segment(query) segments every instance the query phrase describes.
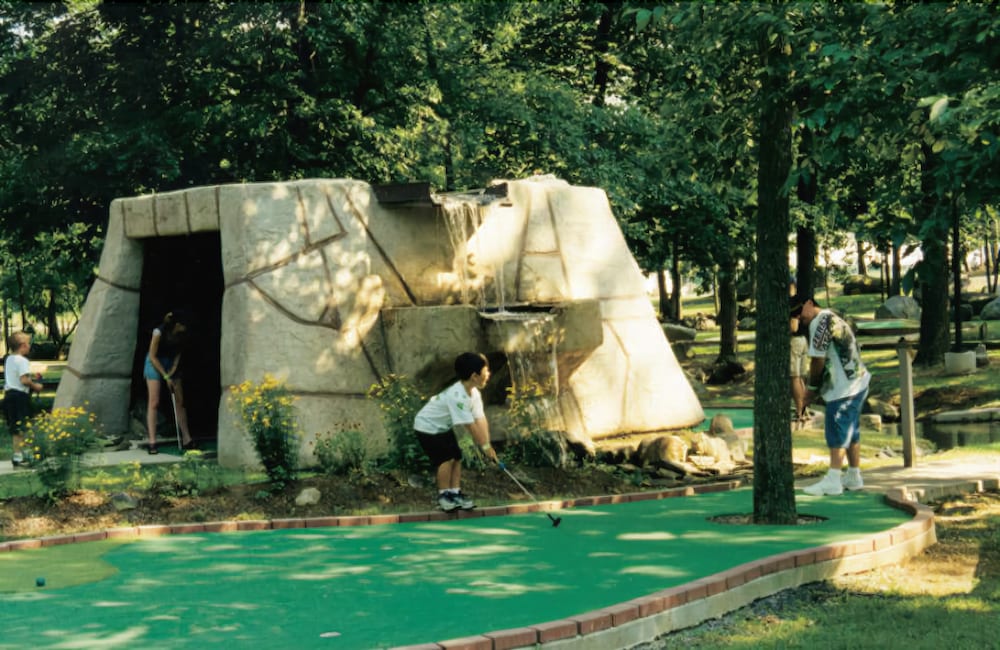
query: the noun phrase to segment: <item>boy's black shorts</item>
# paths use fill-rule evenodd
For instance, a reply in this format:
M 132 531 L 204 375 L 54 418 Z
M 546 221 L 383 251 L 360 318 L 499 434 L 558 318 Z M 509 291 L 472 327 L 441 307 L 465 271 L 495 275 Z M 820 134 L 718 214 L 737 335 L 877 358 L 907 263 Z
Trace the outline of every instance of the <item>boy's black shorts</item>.
M 453 429 L 439 434 L 428 434 L 416 430 L 416 435 L 421 446 L 430 459 L 432 464 L 436 468 L 446 462 L 453 460 L 461 460 L 462 453 Z
M 30 418 L 31 414 L 31 406 L 29 393 L 15 390 L 4 391 L 3 407 L 8 431 L 11 435 L 20 434 L 21 428 L 18 424 L 24 422 Z

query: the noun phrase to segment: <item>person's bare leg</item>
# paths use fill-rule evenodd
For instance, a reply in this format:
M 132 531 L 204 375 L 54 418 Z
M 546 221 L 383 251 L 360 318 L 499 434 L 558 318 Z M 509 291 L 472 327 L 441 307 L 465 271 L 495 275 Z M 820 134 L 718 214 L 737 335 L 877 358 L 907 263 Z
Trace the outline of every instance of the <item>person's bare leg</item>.
M 791 390 L 796 412 L 796 420 L 797 428 L 802 428 L 804 421 L 804 416 L 806 405 L 807 390 L 804 381 L 802 377 L 791 377 Z
M 830 458 L 830 469 L 834 470 L 838 470 L 842 469 L 844 458 L 844 449 L 840 448 L 829 448 Z
M 452 468 L 448 488 L 455 490 L 460 490 L 461 472 L 462 467 L 461 464 L 461 460 L 454 460 L 452 463 Z
M 190 444 L 192 440 L 189 429 L 186 408 L 183 391 L 182 383 L 179 381 L 174 381 L 174 395 L 176 402 L 176 415 L 177 421 L 182 433 L 182 443 L 185 447 Z
M 155 445 L 156 441 L 157 413 L 161 389 L 161 385 L 159 380 L 147 379 L 148 400 L 147 407 L 147 424 L 148 440 L 150 445 Z
M 439 465 L 436 474 L 436 479 L 438 490 L 445 490 L 449 488 L 452 478 L 454 460 L 449 460 Z
M 860 443 L 853 443 L 848 448 L 846 453 L 849 467 L 854 468 L 860 468 Z

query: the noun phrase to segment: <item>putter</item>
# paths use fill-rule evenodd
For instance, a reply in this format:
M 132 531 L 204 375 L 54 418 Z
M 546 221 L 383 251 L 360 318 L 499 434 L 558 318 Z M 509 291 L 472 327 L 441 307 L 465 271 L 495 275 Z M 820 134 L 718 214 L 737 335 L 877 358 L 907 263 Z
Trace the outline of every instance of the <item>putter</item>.
M 504 471 L 531 500 L 537 502 L 537 498 L 530 492 L 524 486 L 507 468 L 505 464 L 502 461 L 498 463 L 499 468 Z M 546 515 L 552 523 L 553 527 L 558 527 L 561 522 L 561 517 L 553 517 L 550 513 L 546 512 Z
M 182 444 L 182 438 L 177 415 L 177 410 L 175 394 L 173 390 L 169 390 L 172 402 L 177 442 L 179 453 L 184 454 L 184 448 Z

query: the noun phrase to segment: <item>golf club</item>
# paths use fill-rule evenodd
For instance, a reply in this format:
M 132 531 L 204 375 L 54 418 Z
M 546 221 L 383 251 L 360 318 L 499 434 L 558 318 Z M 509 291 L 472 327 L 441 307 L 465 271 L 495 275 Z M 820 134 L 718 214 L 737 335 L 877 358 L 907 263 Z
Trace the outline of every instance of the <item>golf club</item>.
M 177 413 L 176 397 L 174 392 L 171 388 L 170 392 L 173 409 L 173 413 L 179 453 L 183 455 L 184 451 L 179 423 Z
M 538 502 L 537 498 L 530 492 L 524 486 L 507 468 L 504 462 L 500 461 L 498 464 L 499 468 L 504 471 L 525 494 L 533 501 Z M 550 513 L 546 512 L 546 515 L 552 523 L 553 527 L 558 527 L 561 522 L 561 517 L 553 517 Z

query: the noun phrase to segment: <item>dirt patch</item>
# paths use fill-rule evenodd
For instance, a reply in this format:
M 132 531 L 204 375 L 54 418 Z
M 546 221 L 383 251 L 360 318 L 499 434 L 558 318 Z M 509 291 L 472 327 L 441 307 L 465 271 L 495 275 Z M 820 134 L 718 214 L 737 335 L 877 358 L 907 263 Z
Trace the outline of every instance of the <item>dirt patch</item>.
M 947 411 L 974 409 L 991 400 L 995 392 L 992 388 L 988 389 L 975 389 L 951 386 L 929 388 L 922 391 L 914 397 L 914 407 L 917 413 L 924 417 Z
M 175 487 L 164 486 L 146 493 L 131 493 L 137 502 L 135 509 L 118 512 L 109 493 L 87 490 L 79 491 L 54 503 L 39 497 L 11 498 L 0 504 L 0 535 L 4 538 L 25 538 L 149 524 L 198 523 L 213 521 L 331 516 L 428 511 L 436 508 L 436 490 L 430 475 L 409 475 L 398 471 L 364 475 L 307 477 L 276 493 L 271 493 L 266 484 L 243 484 L 230 486 L 195 495 L 179 494 Z M 518 468 L 515 473 L 529 491 L 540 500 L 627 493 L 640 490 L 627 475 L 602 466 L 589 465 L 584 467 L 564 469 L 542 468 Z M 528 497 L 507 477 L 494 468 L 483 471 L 465 470 L 461 487 L 481 506 L 528 501 Z M 320 491 L 320 501 L 314 505 L 300 506 L 294 502 L 302 490 L 311 487 Z

